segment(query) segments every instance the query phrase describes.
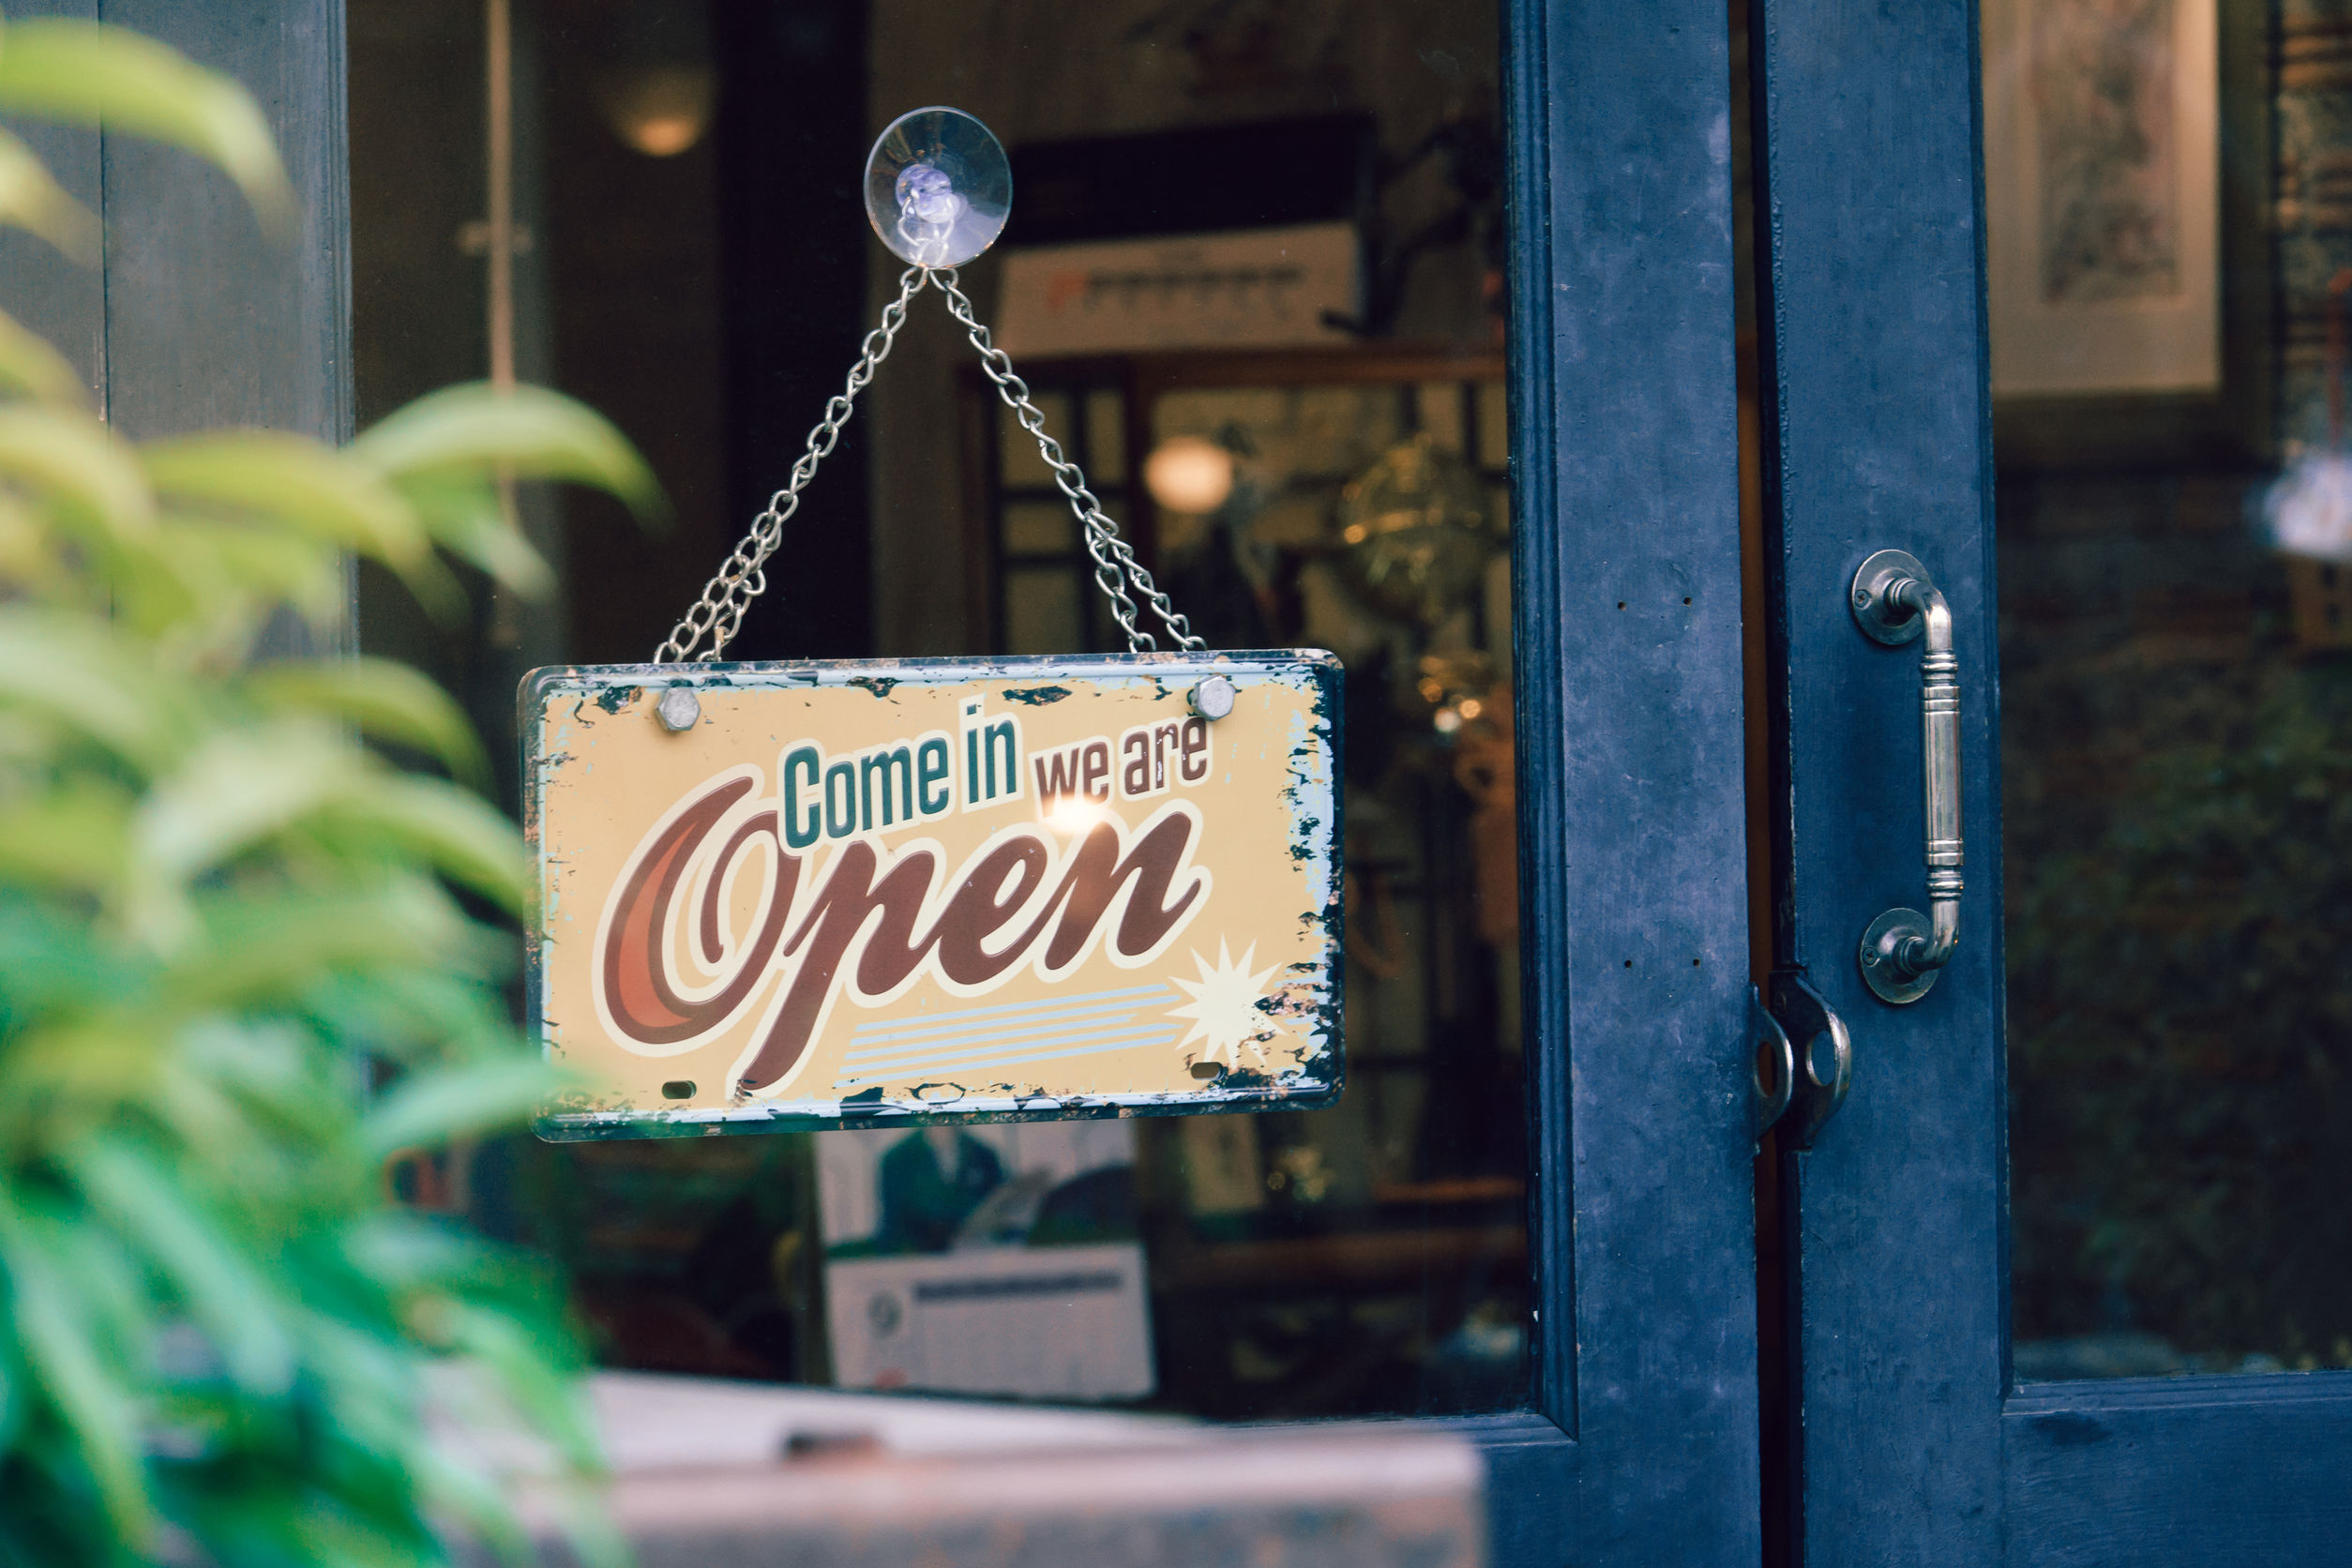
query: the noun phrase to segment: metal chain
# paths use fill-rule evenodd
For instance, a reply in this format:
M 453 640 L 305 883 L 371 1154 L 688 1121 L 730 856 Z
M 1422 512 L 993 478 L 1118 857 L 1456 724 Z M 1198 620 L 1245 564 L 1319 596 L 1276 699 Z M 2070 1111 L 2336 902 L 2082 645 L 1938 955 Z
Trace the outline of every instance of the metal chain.
M 714 661 L 736 634 L 752 602 L 767 591 L 763 566 L 781 544 L 783 527 L 797 509 L 803 490 L 811 482 L 821 461 L 832 452 L 853 410 L 855 399 L 891 350 L 912 300 L 929 281 L 925 269 L 912 266 L 900 276 L 898 295 L 883 308 L 879 325 L 865 338 L 859 357 L 849 372 L 844 391 L 828 401 L 784 488 L 775 493 L 749 531 L 654 656 L 653 663 L 681 662 L 691 655 L 700 662 Z M 694 652 L 707 636 L 708 646 Z
M 1042 456 L 1082 526 L 1097 585 L 1108 599 L 1132 653 L 1154 650 L 1154 635 L 1138 627 L 1137 606 L 1126 590 L 1128 581 L 1146 598 L 1179 650 L 1198 652 L 1207 647 L 1143 567 L 1087 485 L 1078 466 L 1063 458 L 1059 443 L 1043 431 L 1044 415 L 1032 400 L 1026 383 L 1015 371 L 1008 354 L 992 344 L 988 329 L 977 321 L 970 299 L 961 292 L 956 268 L 940 268 L 931 277 L 945 296 L 950 312 L 968 329 L 969 339 L 981 357 L 984 372 L 996 386 L 1002 400 L 1036 441 Z
M 912 297 L 928 285 L 940 288 L 954 317 L 964 326 L 1000 396 L 1034 440 L 1082 527 L 1097 586 L 1109 601 L 1131 652 L 1153 651 L 1157 641 L 1138 626 L 1138 610 L 1126 586 L 1132 581 L 1182 651 L 1204 651 L 1206 646 L 1137 559 L 1075 464 L 1063 457 L 1059 443 L 1043 432 L 1044 417 L 1004 352 L 993 346 L 988 328 L 978 323 L 955 269 L 911 267 L 901 275 L 898 295 L 883 309 L 880 325 L 867 337 L 842 393 L 829 401 L 785 488 L 776 492 L 750 530 L 656 655 L 653 662 L 714 661 L 736 634 L 752 601 L 767 591 L 763 566 L 781 544 L 782 531 L 822 459 L 832 452 L 861 392 L 890 352 Z

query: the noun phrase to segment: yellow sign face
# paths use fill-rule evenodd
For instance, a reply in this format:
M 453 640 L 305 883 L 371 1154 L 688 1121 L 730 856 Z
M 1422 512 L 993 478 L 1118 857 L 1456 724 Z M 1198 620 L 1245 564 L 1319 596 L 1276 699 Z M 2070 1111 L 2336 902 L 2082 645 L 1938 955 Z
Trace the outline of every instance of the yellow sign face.
M 539 904 L 530 929 L 532 1026 L 582 1086 L 538 1121 L 547 1138 L 659 1136 L 886 1118 L 1087 1115 L 1310 1107 L 1340 1091 L 1339 663 L 1329 653 L 852 663 L 554 668 L 535 672 L 522 688 L 527 822 L 537 855 Z

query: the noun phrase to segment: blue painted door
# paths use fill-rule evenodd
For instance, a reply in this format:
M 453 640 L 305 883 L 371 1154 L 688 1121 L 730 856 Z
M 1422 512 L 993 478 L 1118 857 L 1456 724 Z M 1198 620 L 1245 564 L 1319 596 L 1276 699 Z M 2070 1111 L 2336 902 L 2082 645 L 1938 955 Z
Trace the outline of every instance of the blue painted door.
M 2074 615 L 2173 549 L 2152 527 L 2103 571 L 2073 580 L 2024 500 L 2054 491 L 1996 472 L 1988 363 L 1985 213 L 1978 8 L 1966 2 L 1855 6 L 1826 0 L 1760 0 L 1754 20 L 1760 345 L 1777 958 L 1844 1018 L 1854 1043 L 1850 1094 L 1804 1149 L 1791 1127 L 1780 1168 L 1789 1395 L 1776 1432 L 1790 1463 L 1768 1561 L 1946 1564 L 2334 1562 L 2352 1547 L 2352 1373 L 2330 1371 L 2324 1335 L 2295 1374 L 2292 1351 L 2219 1361 L 2164 1345 L 2146 1255 L 2119 1254 L 2086 1221 L 2068 1245 L 2106 1259 L 2113 1302 L 2086 1301 L 2081 1332 L 2050 1337 L 2043 1297 L 2012 1289 L 2060 1272 L 2046 1255 L 2069 1217 L 2022 1229 L 2042 1173 L 2049 1095 L 2090 1092 L 2050 1077 L 2047 1042 L 2100 1038 L 2088 1003 L 2060 1018 L 2045 1007 L 2044 958 L 2077 997 L 2115 995 L 2148 1050 L 2118 1057 L 2105 1093 L 2137 1092 L 2164 1072 L 2181 985 L 2125 914 L 2093 908 L 2068 920 L 2114 921 L 2115 942 L 2055 955 L 2044 911 L 2087 878 L 2135 876 L 2130 837 L 2108 827 L 2004 864 L 2003 734 L 2043 758 L 2106 719 L 2085 711 L 2057 741 L 2001 706 L 1999 639 L 2029 640 L 2032 614 Z M 1956 950 L 1924 996 L 1898 1005 L 1876 995 L 1860 957 L 1862 934 L 1884 911 L 1930 908 L 1922 812 L 1922 643 L 1889 646 L 1862 634 L 1849 600 L 1864 559 L 1892 548 L 1922 562 L 1952 611 L 1965 857 Z M 2143 749 L 2206 758 L 2163 822 L 2225 802 L 2241 745 L 2154 735 Z M 2154 1116 L 2117 1130 L 2116 1155 L 2179 1178 L 2197 1135 Z M 2197 591 L 2243 566 L 2258 607 L 2269 566 L 2224 509 Z M 2069 493 L 2122 494 L 2120 470 L 2190 467 L 2186 433 L 2151 452 L 2101 459 Z M 2238 653 L 2185 650 L 2176 641 L 2143 689 L 2179 692 Z M 2143 762 L 2127 756 L 2079 785 L 2129 823 Z M 2323 1167 L 2326 1139 L 2276 1152 L 2268 1176 Z M 2061 1145 L 2093 1210 L 2116 1177 Z M 2161 1233 L 2159 1213 L 2101 1218 L 2113 1234 Z M 2301 1043 L 2321 1063 L 2342 1060 L 2341 1022 Z M 2047 814 L 2047 792 L 2011 792 L 2011 814 Z M 2342 1188 L 2310 1193 L 2312 1221 L 2349 1201 Z M 2223 1031 L 2213 1049 L 2230 1059 L 2264 1046 Z M 2104 1377 L 2135 1354 L 2162 1377 Z M 2045 663 L 2013 701 L 2043 701 Z M 2231 1199 L 2183 1179 L 2184 1203 Z M 2173 925 L 2209 918 L 2188 897 Z M 2325 838 L 2304 844 L 2304 857 L 2343 852 Z M 2004 912 L 2004 883 L 2032 904 Z
M 1728 38 L 1721 1 L 1511 0 L 1504 9 L 1512 255 L 1511 366 L 1519 824 L 1530 1105 L 1498 1108 L 1497 1137 L 1529 1137 L 1536 1368 L 1526 1413 L 1470 1423 L 1489 1455 L 1497 1564 L 1753 1564 L 1760 1552 L 1748 1026 L 1749 955 L 1741 734 L 1741 560 Z

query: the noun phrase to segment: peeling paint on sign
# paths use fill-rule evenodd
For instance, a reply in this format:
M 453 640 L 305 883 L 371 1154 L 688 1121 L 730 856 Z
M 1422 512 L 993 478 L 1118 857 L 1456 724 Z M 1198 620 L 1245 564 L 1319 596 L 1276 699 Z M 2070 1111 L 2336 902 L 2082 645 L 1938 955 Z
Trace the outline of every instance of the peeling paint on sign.
M 1340 1093 L 1340 664 L 1321 651 L 1068 658 L 551 668 L 527 677 L 521 694 L 526 827 L 536 856 L 538 903 L 529 929 L 531 1028 L 583 1086 L 537 1120 L 549 1139 L 670 1136 L 912 1120 L 1026 1119 L 1318 1107 Z M 1214 722 L 1195 716 L 1186 696 L 1212 672 L 1236 686 L 1233 711 Z M 700 701 L 694 722 L 674 732 L 655 716 L 661 695 L 684 685 Z

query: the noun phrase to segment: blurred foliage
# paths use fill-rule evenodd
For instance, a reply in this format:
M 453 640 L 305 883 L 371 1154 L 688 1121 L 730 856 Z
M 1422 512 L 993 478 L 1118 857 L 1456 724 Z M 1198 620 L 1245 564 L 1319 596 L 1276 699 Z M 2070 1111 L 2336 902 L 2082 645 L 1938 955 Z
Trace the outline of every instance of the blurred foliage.
M 2148 749 L 2094 840 L 2012 867 L 2010 909 L 2013 1196 L 2021 1338 L 2128 1328 L 2156 1333 L 2211 1365 L 2257 1352 L 2292 1366 L 2352 1363 L 2352 665 L 2269 659 L 2165 684 L 2145 728 Z
M 472 912 L 520 911 L 527 864 L 516 831 L 468 787 L 484 776 L 480 748 L 453 703 L 415 672 L 367 658 L 253 662 L 264 634 L 297 617 L 325 647 L 345 604 L 349 555 L 382 561 L 444 615 L 462 602 L 450 556 L 525 589 L 548 575 L 501 505 L 502 476 L 561 478 L 605 487 L 647 512 L 659 499 L 641 461 L 603 420 L 546 391 L 456 387 L 404 409 L 339 452 L 292 435 L 244 430 L 134 446 L 110 433 L 69 365 L 39 339 L 0 317 L 0 1563 L 405 1564 L 442 1561 L 450 1528 L 519 1551 L 518 1486 L 578 1497 L 598 1463 L 560 1289 L 535 1265 L 386 1199 L 387 1155 L 516 1123 L 550 1083 L 507 1020 L 512 937 Z M 291 202 L 261 114 L 242 90 L 141 38 L 97 24 L 27 21 L 0 32 L 0 109 L 167 138 L 221 165 L 272 224 Z M 97 227 L 15 140 L 0 134 L 0 219 L 86 254 Z M 494 1475 L 434 1438 L 431 1420 L 463 1404 L 542 1437 L 523 1475 Z M 395 768 L 360 737 L 442 761 L 460 783 Z M 585 1524 L 582 1547 L 610 1557 L 611 1540 Z

